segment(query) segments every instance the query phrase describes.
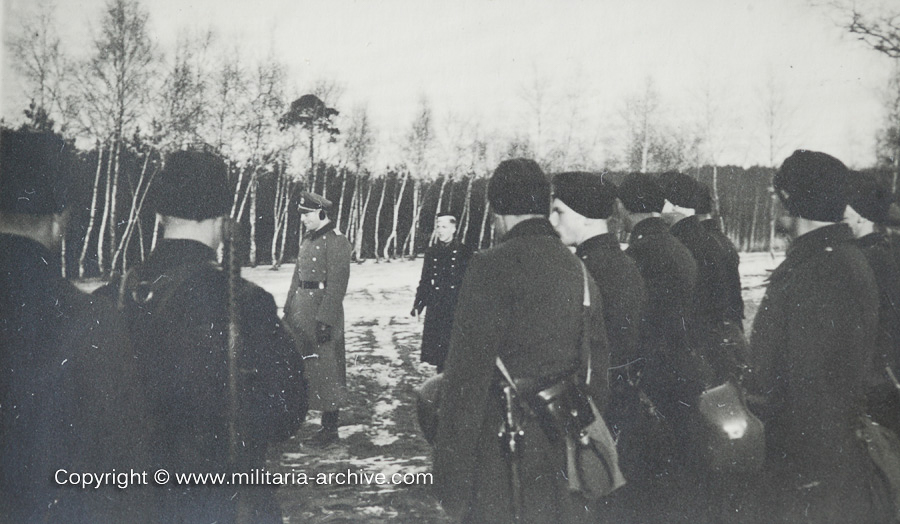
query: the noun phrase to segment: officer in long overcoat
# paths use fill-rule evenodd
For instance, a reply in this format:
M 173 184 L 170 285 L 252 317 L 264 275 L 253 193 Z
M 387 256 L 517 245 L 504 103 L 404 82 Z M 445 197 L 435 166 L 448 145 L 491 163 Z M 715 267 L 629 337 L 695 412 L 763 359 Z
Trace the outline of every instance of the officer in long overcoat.
M 300 339 L 308 342 L 303 347 L 306 375 L 309 385 L 310 409 L 322 411 L 321 428 L 313 437 L 312 444 L 324 447 L 338 440 L 338 426 L 339 410 L 347 401 L 343 300 L 347 289 L 350 271 L 351 247 L 347 238 L 336 229 L 328 214 L 333 207 L 329 199 L 304 191 L 299 197 L 298 206 L 305 229 L 293 277 L 284 308 L 284 318 Z
M 623 252 L 617 237 L 609 228 L 608 220 L 616 208 L 618 190 L 615 184 L 601 175 L 581 172 L 569 172 L 555 175 L 553 179 L 553 198 L 551 206 L 550 221 L 565 245 L 576 247 L 576 255 L 582 260 L 597 284 L 603 300 L 603 313 L 610 350 L 610 405 L 604 417 L 614 434 L 620 433 L 627 416 L 627 405 L 637 400 L 631 382 L 635 377 L 630 376 L 631 365 L 638 357 L 639 328 L 642 314 L 646 306 L 647 294 L 643 279 L 634 260 Z
M 436 243 L 426 250 L 421 274 L 412 312 L 413 317 L 419 315 L 425 310 L 425 319 L 422 338 L 421 361 L 435 365 L 438 373 L 442 372 L 448 351 L 455 307 L 465 270 L 472 253 L 471 249 L 455 238 L 456 228 L 456 218 L 452 215 L 444 214 L 437 217 L 435 228 Z
M 798 150 L 785 160 L 772 182 L 787 215 L 780 219 L 780 227 L 793 239 L 783 262 L 771 275 L 767 290 L 754 321 L 750 344 L 755 363 L 747 381 L 750 392 L 765 400 L 756 410 L 766 427 L 767 475 L 760 504 L 766 522 L 892 522 L 891 503 L 882 480 L 868 454 L 864 440 L 858 436 L 864 414 L 866 374 L 878 328 L 878 291 L 874 276 L 846 224 L 841 224 L 847 202 L 843 187 L 848 175 L 846 167 L 838 160 L 824 153 Z
M 504 383 L 494 361 L 499 355 L 512 377 L 525 390 L 542 379 L 573 371 L 586 364 L 579 359 L 583 322 L 584 275 L 578 259 L 562 244 L 547 219 L 550 201 L 550 183 L 533 160 L 515 159 L 502 162 L 492 175 L 487 192 L 500 242 L 496 247 L 474 254 L 467 271 L 457 306 L 440 407 L 440 419 L 435 443 L 434 476 L 437 495 L 447 513 L 461 522 L 513 522 L 513 512 L 510 467 L 496 437 L 505 413 L 497 391 Z M 566 477 L 566 455 L 564 442 L 551 443 L 536 419 L 526 415 L 522 421 L 524 436 L 519 470 L 521 502 L 521 522 L 592 522 L 596 517 L 586 502 L 568 492 Z M 590 278 L 591 307 L 588 324 L 593 375 L 592 393 L 601 410 L 606 402 L 608 350 L 603 324 L 601 300 L 595 284 Z
M 848 187 L 849 204 L 845 212 L 845 221 L 851 228 L 859 246 L 873 271 L 879 291 L 879 326 L 867 396 L 867 412 L 875 421 L 900 435 L 900 396 L 895 381 L 900 375 L 900 263 L 897 240 L 889 235 L 886 229 L 888 225 L 897 225 L 900 209 L 893 203 L 889 183 L 872 173 L 852 173 Z
M 701 225 L 696 209 L 703 206 L 704 193 L 708 194 L 706 187 L 688 175 L 677 172 L 668 172 L 660 176 L 667 200 L 681 218 L 670 227 L 671 234 L 688 248 L 695 260 L 698 272 L 690 323 L 691 339 L 694 347 L 710 365 L 715 376 L 715 386 L 730 379 L 737 382 L 747 365 L 747 347 L 742 331 L 742 318 L 738 316 L 738 308 L 743 312 L 739 266 L 739 256 L 712 233 Z
M 56 522 L 75 523 L 116 522 L 144 522 L 146 506 L 140 504 L 141 486 L 122 490 L 112 484 L 96 489 L 71 485 L 72 474 L 141 470 L 149 466 L 144 455 L 143 396 L 137 382 L 133 354 L 113 303 L 84 293 L 61 277 L 59 248 L 65 228 L 70 146 L 51 133 L 3 130 L 0 139 L 0 338 L 0 523 Z
M 689 250 L 670 233 L 668 226 L 661 216 L 665 202 L 664 192 L 655 178 L 648 174 L 634 173 L 625 178 L 619 187 L 619 196 L 625 212 L 624 223 L 630 234 L 627 254 L 635 261 L 647 288 L 648 302 L 641 320 L 637 387 L 641 395 L 641 402 L 623 431 L 619 441 L 623 472 L 630 483 L 618 495 L 624 506 L 624 519 L 638 521 L 703 521 L 706 512 L 704 490 L 697 482 L 695 446 L 690 433 L 694 406 L 709 378 L 709 371 L 691 349 L 688 327 L 691 319 L 698 266 Z
M 216 262 L 216 251 L 225 239 L 225 218 L 232 203 L 225 162 L 215 153 L 199 150 L 170 152 L 147 200 L 162 224 L 162 238 L 145 262 L 128 271 L 120 280 L 98 290 L 99 294 L 116 296 L 127 320 L 140 371 L 140 384 L 149 402 L 148 435 L 154 466 L 172 473 L 250 473 L 265 466 L 268 445 L 292 437 L 306 415 L 306 394 L 302 376 L 302 363 L 293 340 L 280 321 L 273 295 L 237 275 L 236 261 L 228 257 L 225 269 Z M 185 523 L 204 522 L 232 523 L 237 522 L 274 523 L 282 521 L 273 486 L 189 485 L 172 483 L 152 488 L 157 498 L 153 522 Z

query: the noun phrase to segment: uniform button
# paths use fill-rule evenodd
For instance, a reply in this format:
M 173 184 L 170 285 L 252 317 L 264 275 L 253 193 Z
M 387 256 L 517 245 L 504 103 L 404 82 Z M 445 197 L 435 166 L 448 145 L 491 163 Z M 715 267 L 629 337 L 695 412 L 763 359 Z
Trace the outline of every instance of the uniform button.
M 832 252 L 833 250 L 833 248 L 831 247 L 826 247 L 825 250 L 827 252 Z
M 311 290 L 309 293 L 309 296 L 313 296 L 313 292 Z
M 316 246 L 316 249 L 319 250 L 321 246 Z
M 314 269 L 311 271 L 314 273 L 317 271 Z
M 315 256 L 314 258 L 313 256 L 312 261 L 316 261 L 317 260 Z
M 451 287 L 450 285 L 451 289 L 455 289 L 455 285 L 451 285 Z

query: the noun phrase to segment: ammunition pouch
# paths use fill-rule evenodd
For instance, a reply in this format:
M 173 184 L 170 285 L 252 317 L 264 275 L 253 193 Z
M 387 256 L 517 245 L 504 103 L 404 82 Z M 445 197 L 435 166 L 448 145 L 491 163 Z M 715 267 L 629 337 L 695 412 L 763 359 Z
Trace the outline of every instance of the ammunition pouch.
M 558 378 L 524 395 L 525 400 L 551 442 L 559 442 L 567 435 L 577 438 L 585 428 L 595 420 L 585 385 L 576 373 Z

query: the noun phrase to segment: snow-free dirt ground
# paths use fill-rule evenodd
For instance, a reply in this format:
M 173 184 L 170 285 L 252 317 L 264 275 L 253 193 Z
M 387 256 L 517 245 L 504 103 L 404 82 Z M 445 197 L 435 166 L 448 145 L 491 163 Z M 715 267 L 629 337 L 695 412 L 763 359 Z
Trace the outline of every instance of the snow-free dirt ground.
M 304 472 L 310 477 L 322 473 L 382 473 L 389 479 L 392 473 L 411 474 L 430 472 L 430 448 L 417 429 L 413 389 L 433 373 L 433 367 L 419 363 L 419 352 L 422 324 L 409 316 L 422 263 L 420 258 L 414 261 L 368 262 L 352 266 L 348 292 L 344 302 L 346 314 L 346 339 L 350 404 L 341 413 L 340 442 L 322 450 L 303 445 L 301 441 L 318 428 L 318 413 L 312 412 L 309 420 L 295 437 L 271 450 L 267 470 L 274 472 Z M 426 476 L 415 486 L 363 483 L 350 486 L 331 483 L 320 485 L 311 480 L 307 486 L 279 487 L 278 495 L 287 523 L 377 522 L 441 523 L 449 521 L 431 495 Z M 773 259 L 766 253 L 743 254 L 741 266 L 748 330 L 764 292 L 765 279 L 782 258 Z M 266 266 L 244 269 L 242 275 L 271 291 L 280 307 L 284 303 L 294 265 L 286 265 L 276 272 Z

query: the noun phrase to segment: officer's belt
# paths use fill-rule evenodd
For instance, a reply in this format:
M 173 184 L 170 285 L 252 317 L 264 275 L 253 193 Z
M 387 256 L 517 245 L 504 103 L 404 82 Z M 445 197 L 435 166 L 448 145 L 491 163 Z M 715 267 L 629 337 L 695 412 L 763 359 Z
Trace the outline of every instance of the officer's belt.
M 323 289 L 327 286 L 325 281 L 299 281 L 298 287 L 305 289 Z

